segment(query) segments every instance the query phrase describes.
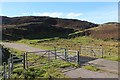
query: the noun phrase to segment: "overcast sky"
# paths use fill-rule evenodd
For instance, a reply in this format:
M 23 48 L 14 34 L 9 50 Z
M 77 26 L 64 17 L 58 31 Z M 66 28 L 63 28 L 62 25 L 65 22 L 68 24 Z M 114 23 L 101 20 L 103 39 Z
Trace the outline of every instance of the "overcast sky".
M 7 3 L 2 3 L 2 8 L 1 12 L 0 12 L 2 16 L 14 17 L 19 16 L 48 16 L 52 17 L 67 18 L 74 19 L 85 20 L 96 23 L 104 23 L 114 21 L 114 22 L 118 21 L 118 3 L 116 2 L 30 2 L 32 3 L 28 2 L 9 2 Z

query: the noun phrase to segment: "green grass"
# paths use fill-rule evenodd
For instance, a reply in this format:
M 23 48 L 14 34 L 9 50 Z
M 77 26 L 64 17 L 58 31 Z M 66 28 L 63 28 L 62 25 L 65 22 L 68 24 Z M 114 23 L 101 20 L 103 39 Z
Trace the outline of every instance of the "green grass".
M 120 63 L 120 58 L 117 56 L 105 56 L 102 58 L 109 60 L 115 61 L 119 61 Z
M 18 41 L 15 43 L 20 43 L 29 45 L 30 46 L 42 49 L 46 50 L 50 50 L 55 48 L 54 47 L 41 45 L 41 42 L 42 43 L 50 40 L 51 42 L 52 39 L 45 39 L 37 40 L 39 39 L 33 40 L 23 39 Z M 40 45 L 38 45 L 39 43 Z M 53 40 L 54 40 L 55 39 L 53 39 Z
M 24 53 L 26 51 L 22 51 L 17 49 L 9 48 L 9 52 L 13 54 L 20 55 Z
M 84 32 L 80 30 L 81 31 L 77 31 L 73 33 L 70 33 L 68 36 L 68 37 L 74 35 Z
M 94 39 L 90 37 L 82 36 L 84 37 L 78 37 L 70 39 L 65 39 L 56 37 L 56 38 L 40 39 L 36 39 L 32 40 L 24 39 L 17 41 L 17 43 L 21 43 L 26 44 L 30 46 L 31 46 L 45 50 L 52 50 L 55 48 L 53 47 L 62 48 L 66 48 L 70 50 L 80 50 L 80 46 L 82 45 L 83 46 L 101 46 L 103 47 L 104 55 L 104 59 L 114 60 L 115 61 L 119 61 L 118 57 L 117 59 L 118 55 L 118 42 L 113 41 L 109 40 L 111 41 L 106 41 L 99 39 Z M 86 56 L 86 54 L 82 53 L 82 55 Z M 99 58 L 101 57 L 99 56 L 95 56 Z M 109 55 L 107 54 L 112 53 Z M 75 54 L 74 52 L 73 54 Z M 89 54 L 88 56 L 90 56 Z
M 86 65 L 88 66 L 84 66 L 82 67 L 88 70 L 94 71 L 98 71 L 101 70 L 96 67 L 92 65 Z

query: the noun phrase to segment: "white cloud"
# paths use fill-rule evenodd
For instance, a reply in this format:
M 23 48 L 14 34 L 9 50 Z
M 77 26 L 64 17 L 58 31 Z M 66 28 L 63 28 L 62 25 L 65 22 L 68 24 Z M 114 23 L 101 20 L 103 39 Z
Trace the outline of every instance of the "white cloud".
M 34 11 L 33 15 L 36 16 L 46 16 L 55 17 L 59 17 L 63 15 L 63 13 L 59 12 L 48 12 L 38 13 L 40 12 L 36 13 Z
M 69 13 L 55 12 L 34 12 L 32 13 L 24 13 L 21 15 L 28 16 L 32 16 L 30 15 L 35 16 L 46 16 L 55 17 L 64 18 L 68 18 L 79 19 L 79 17 L 83 14 L 81 13 L 75 13 L 73 12 Z
M 65 16 L 68 18 L 76 18 L 82 15 L 81 13 L 69 13 Z
M 25 15 L 30 15 L 30 13 L 26 12 L 28 13 L 22 13 L 23 17 L 24 15 L 27 16 Z

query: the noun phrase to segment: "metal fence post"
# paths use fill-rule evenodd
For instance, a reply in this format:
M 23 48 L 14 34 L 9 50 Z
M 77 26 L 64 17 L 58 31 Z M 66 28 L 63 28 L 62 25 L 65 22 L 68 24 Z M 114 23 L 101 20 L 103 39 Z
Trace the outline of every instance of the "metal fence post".
M 65 59 L 67 62 L 67 49 L 65 47 L 64 52 Z
M 26 69 L 28 69 L 28 58 L 27 60 L 28 56 L 26 51 L 25 53 L 26 61 Z
M 88 50 L 90 48 L 90 52 L 93 57 L 94 55 L 94 54 L 92 50 L 92 47 L 89 47 L 88 46 Z M 92 53 L 93 53 L 93 54 L 92 55 Z
M 48 59 L 50 63 L 50 52 L 48 52 Z
M 26 69 L 25 65 L 26 67 L 25 62 L 25 52 L 23 55 L 23 67 L 24 71 Z
M 2 50 L 3 50 L 3 46 L 1 45 L 0 45 L 1 49 L 0 50 L 0 64 L 1 66 L 3 62 L 2 60 L 3 56 L 2 58 L 3 55 Z
M 77 64 L 80 64 L 80 58 L 79 51 L 77 51 Z
M 6 72 L 6 62 L 4 62 L 3 65 L 4 66 L 3 69 L 3 76 L 4 80 L 6 80 L 7 75 Z
M 8 77 L 10 80 L 11 76 L 11 66 L 12 68 L 11 63 L 11 56 L 8 60 Z
M 81 45 L 79 50 L 80 54 L 82 54 L 82 47 Z
M 102 59 L 104 56 L 103 51 L 103 47 L 101 48 L 102 50 L 102 54 L 101 52 L 102 56 L 101 54 Z
M 55 51 L 55 59 L 57 59 L 56 47 L 54 47 Z
M 10 60 L 11 72 L 12 72 L 14 66 L 13 65 L 13 55 L 11 53 Z

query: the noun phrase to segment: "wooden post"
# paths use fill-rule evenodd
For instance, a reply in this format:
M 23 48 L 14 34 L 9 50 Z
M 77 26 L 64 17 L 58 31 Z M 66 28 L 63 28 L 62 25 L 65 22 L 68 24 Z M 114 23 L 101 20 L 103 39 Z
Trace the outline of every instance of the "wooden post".
M 57 59 L 56 47 L 54 47 L 55 51 L 55 59 Z
M 29 53 L 25 52 L 25 60 L 26 70 L 24 71 L 28 72 L 28 54 Z M 27 74 L 25 72 L 25 79 L 27 79 Z
M 68 56 L 67 55 L 67 51 L 65 47 L 64 52 L 65 59 L 67 62 L 67 58 Z
M 6 62 L 4 62 L 3 65 L 4 66 L 3 69 L 3 74 L 4 80 L 6 80 L 7 75 L 6 77 L 7 73 L 6 75 Z
M 77 64 L 80 64 L 80 58 L 79 51 L 77 51 Z
M 23 56 L 23 64 L 24 74 L 24 78 L 27 79 L 26 71 L 27 73 L 26 66 L 26 53 L 24 53 Z

